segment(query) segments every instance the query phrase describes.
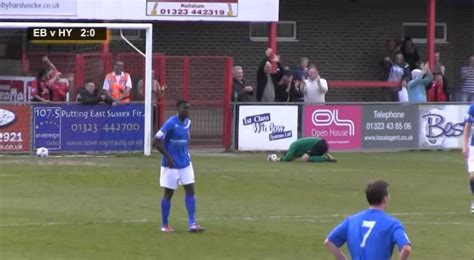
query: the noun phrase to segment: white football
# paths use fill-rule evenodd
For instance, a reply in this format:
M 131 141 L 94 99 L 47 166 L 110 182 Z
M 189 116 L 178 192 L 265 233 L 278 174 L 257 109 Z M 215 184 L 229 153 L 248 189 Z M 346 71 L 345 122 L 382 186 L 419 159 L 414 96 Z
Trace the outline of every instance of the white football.
M 276 162 L 278 160 L 278 156 L 275 154 L 270 154 L 269 156 L 268 154 L 267 161 Z
M 40 158 L 44 158 L 49 156 L 49 152 L 47 148 L 43 147 L 39 148 L 38 148 L 36 152 L 36 155 Z

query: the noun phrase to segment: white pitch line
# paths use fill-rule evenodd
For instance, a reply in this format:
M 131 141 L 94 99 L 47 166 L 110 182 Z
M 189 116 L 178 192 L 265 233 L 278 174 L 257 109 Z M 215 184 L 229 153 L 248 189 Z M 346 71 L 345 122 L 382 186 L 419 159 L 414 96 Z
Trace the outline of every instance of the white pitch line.
M 340 218 L 347 217 L 349 214 L 333 214 L 329 215 L 299 216 L 271 216 L 249 217 L 251 216 L 243 217 L 232 217 L 224 218 L 220 217 L 212 218 L 197 218 L 201 221 L 227 221 L 231 220 L 242 221 L 269 221 L 300 222 L 323 223 L 336 222 Z M 145 218 L 143 219 L 115 220 L 82 221 L 76 222 L 48 222 L 42 223 L 38 222 L 24 223 L 16 223 L 0 224 L 0 228 L 19 227 L 28 227 L 55 226 L 78 225 L 112 224 L 135 224 L 154 223 L 159 222 L 159 219 L 151 219 Z M 440 216 L 447 215 L 463 215 L 468 213 L 458 212 L 401 212 L 399 213 L 391 213 L 391 215 L 398 216 L 417 216 L 436 215 Z M 422 221 L 401 221 L 405 224 L 424 225 L 461 225 L 474 226 L 474 223 L 470 222 L 464 222 L 448 221 L 444 222 Z

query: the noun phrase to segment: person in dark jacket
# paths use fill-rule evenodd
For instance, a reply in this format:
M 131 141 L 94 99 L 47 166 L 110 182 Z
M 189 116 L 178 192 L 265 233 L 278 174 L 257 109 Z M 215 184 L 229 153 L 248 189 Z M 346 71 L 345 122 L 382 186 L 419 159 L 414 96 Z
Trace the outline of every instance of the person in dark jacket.
M 288 102 L 289 100 L 289 94 L 292 82 L 293 74 L 291 70 L 287 67 L 285 67 L 285 73 L 278 83 L 276 89 L 276 94 L 275 92 L 277 102 Z
M 81 104 L 90 105 L 94 105 L 98 104 L 102 102 L 111 105 L 116 105 L 116 102 L 112 99 L 114 98 L 110 97 L 106 91 L 98 89 L 93 82 L 87 82 L 83 87 L 79 89 L 77 99 L 77 101 L 83 103 Z
M 272 65 L 270 61 L 270 58 L 273 52 L 272 48 L 268 48 L 265 52 L 266 56 L 259 65 L 257 73 L 257 101 L 268 102 L 274 102 L 276 97 L 276 87 L 283 76 L 284 76 L 285 70 L 280 61 L 280 57 L 276 54 L 271 61 L 277 63 L 278 69 L 276 73 L 272 73 Z
M 304 96 L 305 84 L 303 75 L 301 71 L 295 70 L 293 73 L 292 80 L 289 93 L 289 102 L 304 102 Z
M 233 84 L 232 101 L 235 102 L 254 102 L 256 101 L 255 96 L 255 92 L 253 87 L 249 85 L 246 85 L 246 83 L 244 79 L 244 74 L 243 70 L 241 66 L 234 66 L 233 71 Z
M 405 37 L 401 51 L 402 51 L 405 60 L 409 65 L 410 71 L 416 69 L 419 64 L 420 57 L 416 47 L 413 42 L 411 38 L 412 37 Z

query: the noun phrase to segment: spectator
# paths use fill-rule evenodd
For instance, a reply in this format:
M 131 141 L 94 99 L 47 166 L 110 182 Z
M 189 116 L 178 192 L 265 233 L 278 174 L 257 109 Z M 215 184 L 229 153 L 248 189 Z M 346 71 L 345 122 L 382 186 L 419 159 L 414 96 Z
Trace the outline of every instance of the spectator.
M 110 97 L 108 93 L 104 90 L 103 90 L 96 88 L 95 83 L 91 82 L 87 82 L 82 88 L 80 88 L 78 93 L 77 100 L 79 102 L 86 105 L 95 105 L 100 103 L 103 102 L 110 105 L 116 105 L 116 103 L 112 97 Z
M 410 71 L 409 66 L 404 60 L 402 52 L 396 52 L 392 61 L 385 60 L 385 67 L 388 72 L 387 74 L 388 76 L 386 80 L 389 82 L 396 82 L 400 83 L 402 88 L 398 87 L 398 88 L 394 87 L 390 87 L 384 88 L 384 95 L 385 101 L 389 101 L 398 102 L 399 100 L 399 91 L 407 91 L 401 89 L 405 88 L 407 83 L 410 79 Z
M 50 92 L 50 96 L 52 101 L 58 102 L 62 102 L 66 101 L 67 94 L 69 85 L 69 82 L 67 78 L 61 78 L 62 73 L 58 71 L 56 67 L 47 56 L 42 56 L 42 62 L 46 64 L 48 77 L 47 82 L 48 88 Z
M 328 85 L 326 80 L 320 77 L 319 73 L 316 67 L 313 65 L 309 67 L 309 78 L 305 81 L 304 98 L 304 103 L 325 103 L 325 95 L 328 90 Z
M 161 87 L 158 80 L 155 77 L 155 72 L 156 71 L 152 70 L 152 80 L 153 84 L 152 91 L 152 104 L 156 104 L 157 100 L 157 97 L 163 94 L 165 89 L 166 89 L 166 86 Z M 138 96 L 138 100 L 143 101 L 144 101 L 145 94 L 144 81 L 143 79 L 140 79 L 137 84 Z
M 308 79 L 308 67 L 309 59 L 306 57 L 302 57 L 300 60 L 300 64 L 296 67 L 295 71 L 299 71 L 303 76 L 304 81 L 305 80 Z
M 418 63 L 420 59 L 417 49 L 412 40 L 411 37 L 405 37 L 401 51 L 402 51 L 405 61 L 409 64 L 410 70 L 413 70 L 417 68 Z
M 394 57 L 397 52 L 400 51 L 401 47 L 402 46 L 395 41 L 396 40 L 388 40 L 387 43 L 387 47 L 384 53 L 384 57 L 380 64 L 383 69 L 383 80 L 385 80 L 388 78 L 389 74 L 389 70 L 386 70 L 385 68 L 385 64 L 386 62 L 390 62 Z
M 268 102 L 275 102 L 275 87 L 280 80 L 284 74 L 284 69 L 280 62 L 280 57 L 276 54 L 272 60 L 272 61 L 276 63 L 278 67 L 278 71 L 272 74 L 272 65 L 269 60 L 273 52 L 272 48 L 268 48 L 265 52 L 266 56 L 262 61 L 259 66 L 257 73 L 257 101 Z
M 276 101 L 279 102 L 288 102 L 289 98 L 289 92 L 291 87 L 292 79 L 293 76 L 291 70 L 287 67 L 285 67 L 285 71 L 284 75 L 280 80 L 277 85 L 276 92 Z
M 445 67 L 440 60 L 440 53 L 441 52 L 437 51 L 435 53 L 435 65 L 433 74 L 440 74 L 443 78 L 445 75 Z
M 304 96 L 305 84 L 302 73 L 298 71 L 295 70 L 293 74 L 292 81 L 290 88 L 289 95 L 289 101 L 292 102 L 304 102 Z
M 33 97 L 33 101 L 40 102 L 50 102 L 51 98 L 50 97 L 50 91 L 48 87 L 47 81 L 48 77 L 48 71 L 46 70 L 41 70 L 38 74 L 36 78 L 32 83 L 31 90 L 31 96 Z
M 250 85 L 246 85 L 244 78 L 244 74 L 243 70 L 241 66 L 234 66 L 233 71 L 233 90 L 232 97 L 234 102 L 254 102 L 256 101 L 254 88 Z
M 124 71 L 124 62 L 120 61 L 116 61 L 114 65 L 113 72 L 107 74 L 103 85 L 103 89 L 108 92 L 113 99 L 118 102 L 130 102 L 130 93 L 132 86 L 131 78 L 129 74 Z
M 434 73 L 434 81 L 428 86 L 428 90 L 427 97 L 429 102 L 444 102 L 449 101 L 449 97 L 446 84 L 444 84 L 443 77 L 441 73 Z
M 426 90 L 426 86 L 433 80 L 433 76 L 429 68 L 429 63 L 425 63 L 422 70 L 416 69 L 411 72 L 412 76 L 412 80 L 407 84 L 407 88 L 408 92 L 409 102 L 414 103 L 423 103 L 427 101 Z
M 468 65 L 464 67 L 463 66 L 461 70 L 461 74 L 463 81 L 463 83 L 461 88 L 462 96 L 462 101 L 466 102 L 469 101 L 471 102 L 474 101 L 474 55 L 473 55 L 469 58 Z

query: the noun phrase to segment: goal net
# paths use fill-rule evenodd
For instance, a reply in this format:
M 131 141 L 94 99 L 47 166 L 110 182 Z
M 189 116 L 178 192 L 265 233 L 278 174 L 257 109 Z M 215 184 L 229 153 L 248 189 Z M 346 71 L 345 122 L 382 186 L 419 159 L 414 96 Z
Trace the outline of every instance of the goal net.
M 17 118 L 17 120 L 30 120 L 31 134 L 30 146 L 34 150 L 40 147 L 46 147 L 52 152 L 117 152 L 144 151 L 144 155 L 150 155 L 153 126 L 153 102 L 157 101 L 159 91 L 154 91 L 152 80 L 153 61 L 152 46 L 152 24 L 81 23 L 34 23 L 6 22 L 0 24 L 0 109 L 12 111 L 11 105 L 29 104 L 30 108 L 30 118 Z M 91 90 L 92 83 L 100 91 L 105 87 L 108 93 L 91 94 L 109 105 L 97 106 L 87 106 L 76 102 L 78 98 L 85 103 L 92 102 L 88 95 L 87 102 L 81 99 L 80 91 Z M 63 30 L 81 33 L 84 38 L 69 38 L 59 39 L 52 36 L 54 29 L 56 37 Z M 96 35 L 105 26 L 107 39 L 97 39 Z M 119 86 L 132 84 L 129 94 Z M 107 94 L 119 102 L 111 103 L 111 99 L 105 98 L 100 94 Z M 37 29 L 36 34 L 37 38 L 32 38 L 32 29 Z M 43 39 L 39 38 L 42 32 L 50 34 Z M 160 54 L 154 54 L 156 61 Z M 12 133 L 19 131 L 14 129 Z

